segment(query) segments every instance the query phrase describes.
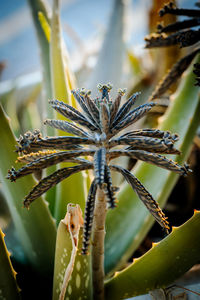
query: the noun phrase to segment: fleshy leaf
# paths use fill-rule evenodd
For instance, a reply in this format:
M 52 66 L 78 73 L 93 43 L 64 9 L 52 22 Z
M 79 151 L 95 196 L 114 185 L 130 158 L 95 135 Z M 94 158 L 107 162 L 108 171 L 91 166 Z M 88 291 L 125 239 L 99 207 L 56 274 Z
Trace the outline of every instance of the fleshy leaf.
M 200 223 L 200 212 L 196 211 L 193 216 L 186 223 L 179 227 L 173 228 L 172 233 L 160 242 L 157 244 L 153 244 L 152 248 L 144 255 L 138 259 L 134 260 L 132 264 L 123 271 L 118 273 L 110 280 L 106 284 L 106 299 L 123 299 L 147 293 L 152 290 L 166 287 L 186 272 L 195 264 L 199 262 L 200 242 L 200 233 L 199 229 Z
M 55 223 L 50 214 L 47 204 L 40 198 L 34 203 L 29 211 L 23 207 L 23 200 L 34 185 L 35 181 L 31 175 L 29 175 L 21 179 L 16 183 L 12 183 L 7 179 L 5 178 L 11 163 L 15 166 L 15 162 L 17 158 L 17 154 L 15 151 L 16 141 L 9 125 L 9 121 L 1 107 L 0 108 L 0 133 L 2 146 L 0 148 L 0 176 L 2 183 L 2 187 L 5 194 L 9 209 L 21 243 L 25 253 L 33 267 L 43 272 L 52 272 L 53 268 L 54 249 L 55 247 L 56 230 Z M 51 234 L 51 238 L 49 238 L 49 233 Z
M 12 265 L 10 258 L 10 254 L 7 249 L 4 240 L 4 235 L 0 228 L 0 266 L 1 264 L 0 273 L 0 299 L 20 300 L 19 289 L 19 288 L 16 281 L 16 273 L 13 268 Z
M 51 21 L 51 28 L 50 51 L 50 56 L 51 76 L 53 92 L 53 96 L 61 101 L 67 102 L 67 103 L 71 105 L 71 101 L 70 92 L 65 72 L 64 63 L 63 52 L 62 41 L 60 24 L 59 11 L 59 0 L 54 0 L 53 3 L 53 9 Z
M 42 12 L 40 12 L 42 11 L 38 12 L 38 16 L 40 23 L 45 35 L 48 42 L 50 42 L 51 33 L 51 29 L 48 22 L 47 21 L 47 20 Z
M 43 89 L 44 91 L 42 99 L 43 117 L 46 118 L 54 118 L 55 114 L 49 105 L 48 102 L 49 99 L 52 99 L 53 95 L 51 80 L 50 59 L 50 45 L 49 41 L 50 41 L 51 30 L 50 23 L 51 11 L 49 7 L 47 6 L 47 2 L 43 0 L 28 0 L 32 15 L 40 50 L 40 56 L 41 60 L 42 70 Z M 46 193 L 45 198 L 48 201 L 50 210 L 51 210 L 52 214 L 54 209 L 56 190 L 56 186 Z M 43 127 L 43 131 L 49 135 L 55 135 L 55 130 L 50 127 Z M 56 170 L 55 166 L 46 171 L 47 176 Z
M 50 67 L 50 47 L 49 40 L 48 40 L 43 28 L 42 24 L 46 24 L 46 28 L 49 28 L 48 30 L 50 36 L 50 18 L 51 13 L 49 7 L 47 7 L 47 3 L 45 1 L 41 0 L 28 0 L 31 11 L 34 24 L 39 44 L 41 57 L 41 61 L 43 74 L 44 90 L 45 92 L 43 102 L 44 100 L 44 106 L 47 112 L 45 116 L 46 117 L 52 118 L 53 116 L 52 111 L 48 106 L 48 102 L 47 100 L 52 98 L 51 74 Z
M 123 1 L 115 0 L 113 8 L 112 13 L 108 27 L 103 43 L 102 48 L 100 51 L 97 63 L 94 70 L 91 75 L 88 85 L 92 92 L 96 92 L 96 86 L 98 82 L 111 82 L 115 87 L 120 86 L 122 70 L 123 59 L 125 55 L 125 51 L 123 38 L 123 34 L 124 20 L 123 21 L 124 6 Z
M 138 246 L 143 239 L 153 223 L 153 219 L 137 197 L 126 184 L 124 185 L 118 195 L 119 204 L 116 209 L 107 213 L 107 228 L 105 244 L 105 265 L 106 273 L 118 267 L 124 263 Z M 180 165 L 186 160 L 189 153 L 193 138 L 196 132 L 199 120 L 199 88 L 194 86 L 195 78 L 193 71 L 193 66 L 191 66 L 188 71 L 182 79 L 181 84 L 176 92 L 173 96 L 173 100 L 163 120 L 159 129 L 164 130 L 168 130 L 179 135 L 179 140 L 177 143 L 180 147 L 181 155 L 174 158 Z M 144 163 L 138 163 L 134 170 L 134 174 L 148 190 L 158 202 L 160 207 L 163 208 L 171 191 L 178 179 L 178 175 Z M 199 55 L 195 60 L 199 60 Z
M 54 0 L 53 9 L 53 13 L 51 22 L 51 26 L 50 59 L 52 80 L 53 94 L 54 98 L 64 102 L 71 105 L 72 101 L 70 89 L 69 84 L 69 80 L 66 75 L 66 61 L 64 61 L 64 49 L 62 44 L 62 40 L 60 24 L 59 13 L 59 0 Z M 76 199 L 76 203 L 80 205 L 82 209 L 84 209 L 85 201 L 85 184 L 84 180 L 82 173 L 79 173 L 61 183 L 57 188 L 56 198 L 57 198 L 55 205 L 55 210 L 54 214 L 58 224 L 64 216 L 67 204 L 72 200 L 69 199 Z M 62 135 L 63 133 L 59 131 L 59 135 Z M 79 187 L 77 190 L 77 183 Z

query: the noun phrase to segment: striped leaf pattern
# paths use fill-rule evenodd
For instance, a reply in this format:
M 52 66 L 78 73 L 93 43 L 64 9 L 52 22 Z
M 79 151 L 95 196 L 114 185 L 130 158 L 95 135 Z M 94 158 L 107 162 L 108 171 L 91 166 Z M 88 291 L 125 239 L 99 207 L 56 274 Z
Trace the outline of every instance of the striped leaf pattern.
M 155 200 L 154 200 L 152 196 L 145 188 L 137 178 L 127 170 L 121 167 L 112 165 L 109 167 L 114 170 L 122 174 L 126 180 L 131 186 L 141 200 L 160 225 L 161 225 L 168 235 L 170 229 L 168 220 L 167 219 Z

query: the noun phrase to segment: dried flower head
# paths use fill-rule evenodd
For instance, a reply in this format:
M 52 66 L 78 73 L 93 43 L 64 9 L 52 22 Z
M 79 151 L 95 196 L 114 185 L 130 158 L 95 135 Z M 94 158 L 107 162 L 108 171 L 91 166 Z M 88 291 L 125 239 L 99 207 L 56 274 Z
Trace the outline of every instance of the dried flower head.
M 121 100 L 126 90 L 120 89 L 114 101 L 110 98 L 109 93 L 112 87 L 110 84 L 99 84 L 98 88 L 101 93 L 101 98 L 90 99 L 90 92 L 86 92 L 84 89 L 71 91 L 83 111 L 81 112 L 63 102 L 56 100 L 49 101 L 50 105 L 58 112 L 71 121 L 51 120 L 47 119 L 43 123 L 71 134 L 74 136 L 43 137 L 39 131 L 29 132 L 20 137 L 18 141 L 19 145 L 17 151 L 23 155 L 18 158 L 18 161 L 28 163 L 18 170 L 12 169 L 8 171 L 8 177 L 12 182 L 25 175 L 30 174 L 39 169 L 43 169 L 61 162 L 71 162 L 77 164 L 74 166 L 63 168 L 44 178 L 35 186 L 25 198 L 23 206 L 28 207 L 37 198 L 43 194 L 52 187 L 75 173 L 89 169 L 93 169 L 94 175 L 94 179 L 91 185 L 86 203 L 84 221 L 82 253 L 87 254 L 92 225 L 96 191 L 99 186 L 104 192 L 107 199 L 108 207 L 113 208 L 116 206 L 115 194 L 118 189 L 112 185 L 111 170 L 118 172 L 123 176 L 140 198 L 150 212 L 164 229 L 168 234 L 169 228 L 169 224 L 164 214 L 152 196 L 145 188 L 139 180 L 128 170 L 120 166 L 111 164 L 112 159 L 122 156 L 127 156 L 134 159 L 141 160 L 177 173 L 183 175 L 187 174 L 188 170 L 188 165 L 180 166 L 175 162 L 159 154 L 179 154 L 179 150 L 174 147 L 174 143 L 178 140 L 178 136 L 167 131 L 163 131 L 156 129 L 130 130 L 120 135 L 121 132 L 141 118 L 157 104 L 149 103 L 141 105 L 133 109 L 133 105 L 138 97 L 140 93 L 135 93 L 121 106 Z M 80 158 L 83 157 L 91 157 L 91 159 Z
M 170 14 L 180 16 L 185 16 L 189 17 L 189 19 L 178 21 L 174 23 L 164 26 L 163 23 L 158 24 L 157 29 L 157 33 L 153 33 L 145 37 L 146 44 L 145 48 L 152 48 L 173 46 L 178 44 L 182 47 L 187 47 L 196 44 L 200 39 L 200 29 L 196 30 L 191 30 L 191 27 L 196 27 L 200 25 L 200 13 L 199 4 L 196 4 L 197 8 L 195 9 L 187 9 L 177 8 L 173 2 L 169 2 L 168 4 L 165 4 L 158 14 L 162 17 L 167 14 Z M 200 48 L 197 47 L 188 54 L 183 57 L 177 61 L 159 83 L 153 92 L 149 99 L 149 101 L 160 98 L 163 94 L 169 90 L 170 86 L 176 82 L 180 78 L 183 73 L 189 66 L 196 55 L 200 52 Z M 195 85 L 199 85 L 199 68 L 198 63 L 194 70 L 195 75 L 197 75 Z
M 190 27 L 196 27 L 200 25 L 200 10 L 198 4 L 196 9 L 187 9 L 177 8 L 173 2 L 169 2 L 168 4 L 165 4 L 158 14 L 162 17 L 167 14 L 179 16 L 185 16 L 190 18 L 180 21 L 165 26 L 164 27 L 162 23 L 158 24 L 157 29 L 158 32 L 146 37 L 145 39 L 147 43 L 146 48 L 171 46 L 178 44 L 182 47 L 187 47 L 193 45 L 198 42 L 199 42 L 200 38 L 200 29 L 195 30 Z

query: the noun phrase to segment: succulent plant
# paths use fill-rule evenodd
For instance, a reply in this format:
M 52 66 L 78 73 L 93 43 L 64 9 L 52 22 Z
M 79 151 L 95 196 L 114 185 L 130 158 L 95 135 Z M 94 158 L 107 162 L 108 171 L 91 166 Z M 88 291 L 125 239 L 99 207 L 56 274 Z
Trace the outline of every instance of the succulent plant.
M 76 135 L 72 136 L 42 137 L 40 131 L 28 132 L 18 139 L 19 146 L 16 150 L 23 155 L 18 157 L 18 161 L 28 163 L 17 171 L 13 168 L 9 170 L 7 178 L 13 181 L 23 176 L 33 173 L 39 169 L 43 169 L 61 162 L 68 162 L 75 163 L 75 166 L 59 169 L 52 174 L 42 179 L 30 192 L 25 198 L 23 206 L 28 207 L 37 198 L 43 194 L 52 187 L 75 173 L 89 169 L 94 169 L 94 178 L 90 188 L 85 210 L 84 231 L 84 236 L 82 248 L 82 255 L 87 253 L 90 235 L 92 226 L 96 192 L 98 187 L 103 190 L 106 196 L 109 209 L 116 207 L 115 193 L 118 189 L 112 185 L 111 170 L 118 172 L 124 177 L 157 221 L 165 230 L 168 234 L 170 228 L 167 219 L 155 200 L 138 179 L 128 170 L 116 165 L 110 163 L 112 159 L 122 156 L 126 156 L 144 161 L 175 172 L 179 174 L 186 175 L 189 169 L 187 165 L 181 166 L 161 154 L 179 154 L 180 152 L 174 146 L 175 141 L 178 140 L 178 135 L 156 129 L 151 129 L 131 130 L 121 135 L 117 136 L 120 132 L 144 116 L 156 103 L 148 103 L 132 109 L 132 107 L 140 93 L 133 94 L 122 106 L 120 106 L 121 100 L 126 90 L 120 89 L 114 102 L 108 94 L 112 87 L 110 84 L 99 84 L 98 87 L 102 97 L 93 100 L 85 90 L 73 90 L 72 93 L 82 109 L 82 113 L 63 102 L 56 100 L 50 100 L 49 102 L 54 109 L 73 122 L 46 119 L 43 123 L 61 130 Z M 92 160 L 83 158 L 80 156 L 87 156 L 92 157 Z

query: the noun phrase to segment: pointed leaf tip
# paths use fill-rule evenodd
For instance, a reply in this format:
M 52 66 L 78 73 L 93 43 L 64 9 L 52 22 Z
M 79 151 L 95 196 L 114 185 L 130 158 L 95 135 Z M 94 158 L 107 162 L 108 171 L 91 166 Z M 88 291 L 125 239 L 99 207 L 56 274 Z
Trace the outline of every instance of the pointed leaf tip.
M 114 277 L 119 276 L 117 275 L 121 272 L 118 272 L 118 271 L 114 273 Z
M 133 260 L 133 264 L 137 262 L 137 260 L 138 262 L 140 258 L 134 258 Z
M 152 244 L 152 248 L 156 247 L 159 243 L 158 241 L 158 243 L 154 242 Z
M 178 226 L 172 226 L 172 232 L 173 232 L 179 228 Z

